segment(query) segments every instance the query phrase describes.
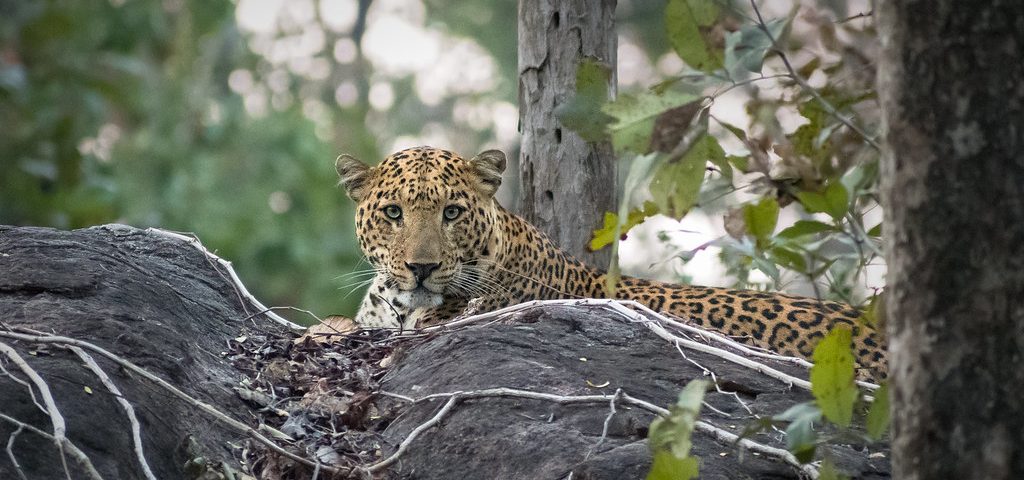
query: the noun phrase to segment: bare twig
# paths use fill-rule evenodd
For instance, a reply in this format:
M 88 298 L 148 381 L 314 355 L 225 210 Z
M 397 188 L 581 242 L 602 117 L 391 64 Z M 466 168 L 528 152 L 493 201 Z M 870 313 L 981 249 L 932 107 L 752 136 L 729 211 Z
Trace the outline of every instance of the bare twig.
M 22 385 L 28 390 L 30 397 L 32 401 L 37 407 L 41 412 L 45 413 L 46 409 L 43 405 L 39 403 L 38 399 L 36 398 L 34 390 L 28 383 L 7 371 L 4 366 L 2 362 L 0 362 L 0 373 L 2 373 L 13 381 Z
M 16 457 L 13 452 L 13 446 L 16 439 L 24 429 L 25 426 L 19 425 L 16 429 L 9 437 L 6 447 L 7 454 L 18 475 L 21 480 L 28 480 L 19 463 L 18 462 Z
M 437 424 L 446 417 L 460 399 L 460 393 L 456 392 L 450 396 L 448 400 L 434 416 L 414 429 L 410 433 L 399 445 L 398 449 L 390 456 L 364 469 L 369 474 L 380 471 L 394 463 L 406 452 L 412 442 L 422 433 Z
M 277 453 L 297 462 L 315 468 L 318 462 L 312 461 L 287 451 L 254 429 L 222 412 L 211 405 L 193 397 L 155 375 L 129 361 L 94 344 L 73 338 L 53 335 L 31 335 L 5 331 L 0 331 L 0 336 L 29 342 L 72 346 L 76 346 L 96 353 L 141 376 L 163 388 L 187 403 L 196 407 L 224 425 L 249 436 Z M 325 466 L 320 466 L 323 471 L 334 474 L 341 473 L 341 469 Z
M 124 409 L 130 424 L 135 454 L 145 477 L 150 480 L 157 480 L 150 467 L 144 455 L 141 434 L 141 427 L 132 405 L 122 394 L 106 373 L 89 354 L 79 347 L 68 347 L 71 351 L 75 353 L 98 378 L 108 391 L 115 396 L 118 402 Z
M 202 252 L 208 258 L 220 265 L 230 277 L 230 281 L 240 297 L 244 308 L 246 302 L 260 310 L 270 319 L 295 331 L 301 331 L 305 328 L 278 315 L 258 301 L 246 288 L 234 270 L 232 264 L 207 250 L 196 237 L 155 228 L 147 228 L 146 232 L 154 235 L 186 242 Z
M 324 323 L 323 319 L 317 315 L 312 311 L 292 306 L 274 306 L 259 310 L 243 318 L 242 321 L 247 321 L 257 316 L 265 314 L 277 310 L 289 310 L 304 313 L 312 317 L 320 323 Z
M 804 79 L 800 76 L 792 66 L 788 58 L 768 28 L 760 12 L 755 0 L 750 1 L 757 18 L 757 22 L 758 26 L 766 36 L 770 39 L 773 49 L 782 61 L 791 78 L 805 91 L 813 97 L 824 107 L 827 112 L 841 123 L 859 135 L 872 147 L 876 150 L 881 150 L 879 143 L 872 137 L 867 134 L 864 130 L 845 117 L 813 87 Z
M 859 13 L 834 22 L 834 23 L 839 24 L 849 22 L 858 19 L 872 17 L 874 14 L 874 10 L 872 9 L 866 12 L 861 12 Z
M 500 387 L 496 388 L 471 391 L 462 391 L 431 394 L 418 398 L 392 393 L 386 395 L 417 403 L 438 399 L 447 399 L 446 403 L 433 417 L 417 427 L 402 443 L 411 443 L 410 437 L 414 438 L 440 422 L 458 402 L 469 399 L 488 398 L 521 398 L 553 402 L 563 405 L 604 403 L 613 398 L 606 395 L 588 395 L 570 396 Z M 736 444 L 750 451 L 765 455 L 785 462 L 813 480 L 819 476 L 817 469 L 810 465 L 803 465 L 788 451 L 758 443 L 734 434 L 705 421 L 696 421 L 695 430 L 708 435 L 723 443 Z M 632 405 L 659 415 L 668 415 L 669 411 L 644 400 L 633 397 L 624 392 L 616 391 L 620 403 Z M 365 469 L 368 474 L 379 470 L 377 466 L 387 462 L 382 468 L 395 462 L 400 456 L 398 451 L 404 451 L 401 447 L 392 456 Z
M 87 455 L 71 442 L 65 438 L 63 442 L 63 447 L 62 451 L 72 456 L 86 471 L 89 478 L 93 480 L 103 480 L 103 478 L 94 467 Z M 16 426 L 19 430 L 23 429 L 41 436 L 54 442 L 55 443 L 60 442 L 56 437 L 40 429 L 2 413 L 0 413 L 0 419 Z M 68 473 L 65 465 L 65 473 Z
M 609 412 L 604 421 L 601 435 L 597 442 L 590 448 L 585 456 L 585 459 L 589 458 L 598 447 L 604 442 L 607 437 L 610 423 L 616 413 L 616 403 L 623 393 L 622 388 L 617 388 L 609 401 Z
M 561 300 L 533 300 L 496 310 L 467 317 L 445 324 L 426 328 L 415 331 L 417 333 L 448 331 L 471 324 L 492 320 L 500 316 L 543 306 L 579 306 L 600 307 L 610 310 L 631 321 L 643 324 L 657 335 L 674 344 L 678 341 L 683 346 L 712 355 L 754 370 L 782 381 L 806 389 L 810 388 L 809 382 L 759 363 L 727 350 L 677 336 L 668 331 L 667 326 L 698 335 L 749 356 L 782 362 L 809 368 L 814 365 L 803 358 L 768 353 L 749 347 L 720 334 L 671 319 L 638 302 L 631 300 L 605 299 L 566 299 Z M 858 385 L 869 390 L 875 390 L 880 387 L 874 383 L 858 381 Z
M 70 479 L 69 473 L 64 452 L 67 441 L 66 434 L 66 425 L 64 419 L 46 382 L 24 359 L 14 348 L 0 341 L 0 352 L 6 355 L 29 379 L 39 391 L 47 414 L 49 416 L 52 428 L 52 436 L 60 454 L 66 477 Z

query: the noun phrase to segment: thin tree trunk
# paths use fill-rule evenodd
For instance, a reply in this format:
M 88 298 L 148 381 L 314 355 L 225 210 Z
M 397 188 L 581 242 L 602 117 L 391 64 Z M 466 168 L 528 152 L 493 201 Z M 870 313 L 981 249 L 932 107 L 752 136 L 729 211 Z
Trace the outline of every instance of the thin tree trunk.
M 879 2 L 878 20 L 883 53 L 880 64 L 879 93 L 887 129 L 882 178 L 889 284 L 887 296 L 893 419 L 893 477 L 904 479 L 1024 479 L 1024 253 L 1024 2 L 990 0 L 964 3 L 953 0 L 894 0 Z
M 522 0 L 519 4 L 518 20 L 520 129 L 522 134 L 520 169 L 522 192 L 519 213 L 547 234 L 566 251 L 593 265 L 605 267 L 609 260 L 609 251 L 589 252 L 586 248 L 593 230 L 601 226 L 604 212 L 615 211 L 615 162 L 610 143 L 589 144 L 572 131 L 562 128 L 554 114 L 555 108 L 575 94 L 575 78 L 577 66 L 583 58 L 598 59 L 614 68 L 617 44 L 614 23 L 615 0 Z M 614 93 L 616 75 L 612 75 L 609 90 Z

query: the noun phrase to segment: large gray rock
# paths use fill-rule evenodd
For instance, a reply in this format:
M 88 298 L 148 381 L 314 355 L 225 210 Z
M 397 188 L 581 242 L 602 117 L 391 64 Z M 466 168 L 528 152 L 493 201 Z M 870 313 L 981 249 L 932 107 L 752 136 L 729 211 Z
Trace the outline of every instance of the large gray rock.
M 237 418 L 245 419 L 251 410 L 232 389 L 240 375 L 221 355 L 228 339 L 238 336 L 251 305 L 242 305 L 232 286 L 200 251 L 180 241 L 159 237 L 134 228 L 113 226 L 71 231 L 0 226 L 0 325 L 26 327 L 92 342 L 149 370 L 185 391 Z M 124 411 L 76 356 L 58 347 L 46 347 L 0 338 L 20 352 L 48 383 L 68 425 L 68 437 L 91 458 L 105 479 L 143 478 L 132 453 L 130 430 Z M 94 354 L 96 359 L 135 408 L 141 424 L 147 458 L 157 478 L 182 478 L 185 462 L 199 454 L 213 462 L 225 461 L 237 465 L 228 442 L 238 440 L 238 435 L 222 428 L 212 428 L 210 419 L 168 393 Z M 28 432 L 20 433 L 11 450 L 30 480 L 65 478 L 54 444 Z M 50 421 L 32 402 L 27 388 L 0 374 L 0 412 L 50 432 Z M 18 478 L 7 455 L 0 455 L 0 479 Z M 0 443 L 5 444 L 15 428 L 0 420 Z M 283 334 L 281 326 L 261 319 L 259 326 L 274 335 Z M 24 380 L 25 375 L 0 354 L 7 371 Z M 73 478 L 86 478 L 72 461 Z M 197 441 L 190 453 L 187 438 Z
M 613 394 L 618 387 L 631 396 L 665 407 L 674 402 L 680 390 L 689 380 L 705 378 L 703 369 L 683 358 L 673 346 L 638 324 L 627 323 L 615 315 L 594 307 L 548 306 L 505 317 L 502 321 L 446 333 L 409 350 L 381 383 L 384 390 L 413 397 L 435 393 L 505 387 L 567 395 Z M 562 406 L 546 401 L 495 398 L 463 402 L 439 427 L 424 433 L 395 470 L 416 479 L 489 478 L 540 478 L 607 479 L 644 478 L 652 457 L 645 440 L 652 415 L 646 411 L 619 405 L 609 425 L 606 439 L 600 441 L 610 405 Z M 690 360 L 713 372 L 725 391 L 734 392 L 757 415 L 771 416 L 810 398 L 810 394 L 709 354 L 685 351 Z M 694 438 L 693 454 L 701 458 L 701 479 L 800 478 L 794 467 L 745 452 L 699 433 Z M 868 451 L 846 445 L 830 447 L 828 452 L 845 474 L 858 478 L 888 478 L 887 451 L 876 447 L 871 450 L 886 456 L 869 459 Z M 737 434 L 754 419 L 733 395 L 710 391 L 705 401 L 719 412 L 705 407 L 700 418 Z M 439 409 L 442 399 L 408 409 L 385 429 L 385 437 L 396 444 Z M 781 434 L 754 436 L 754 440 L 784 449 Z M 778 363 L 774 368 L 807 375 Z
M 703 370 L 683 358 L 675 348 L 646 329 L 598 308 L 558 306 L 530 309 L 489 322 L 422 338 L 397 339 L 386 334 L 366 334 L 331 345 L 293 344 L 294 333 L 260 316 L 243 322 L 257 308 L 246 303 L 214 262 L 189 244 L 127 227 L 101 227 L 72 231 L 0 226 L 0 326 L 22 326 L 90 341 L 128 359 L 251 426 L 263 422 L 286 431 L 297 439 L 283 446 L 307 458 L 314 452 L 341 465 L 367 464 L 391 453 L 408 434 L 438 410 L 441 400 L 413 405 L 376 393 L 380 390 L 413 397 L 434 393 L 505 387 L 566 395 L 613 394 L 615 390 L 667 407 L 689 380 L 705 377 Z M 652 414 L 620 404 L 601 440 L 609 405 L 561 406 L 546 401 L 494 398 L 463 401 L 437 426 L 424 432 L 385 476 L 389 478 L 444 479 L 470 478 L 603 479 L 644 478 L 652 456 L 644 439 Z M 183 465 L 198 454 L 212 464 L 223 461 L 237 469 L 241 458 L 269 478 L 310 478 L 311 470 L 267 452 L 241 457 L 242 435 L 214 425 L 210 418 L 139 377 L 97 358 L 139 414 L 147 457 L 158 478 L 192 478 Z M 143 478 L 133 456 L 124 411 L 77 358 L 62 349 L 0 339 L 18 350 L 47 381 L 68 424 L 68 435 L 95 463 L 107 479 Z M 738 395 L 755 414 L 772 415 L 809 398 L 807 393 L 713 356 L 687 351 L 689 359 L 716 373 L 720 386 Z M 794 467 L 696 434 L 693 453 L 702 459 L 702 478 L 799 478 Z M 20 433 L 11 448 L 29 479 L 64 477 L 54 445 L 29 432 Z M 885 446 L 831 446 L 829 453 L 844 473 L 859 478 L 887 478 L 889 469 Z M 28 389 L 0 372 L 0 412 L 49 431 L 49 421 L 32 402 Z M 710 392 L 702 418 L 732 432 L 740 432 L 753 418 L 732 395 Z M 273 409 L 240 400 L 235 388 L 244 385 L 274 397 Z M 0 478 L 18 478 L 8 456 L 0 451 Z M 757 435 L 754 440 L 778 447 L 784 445 L 781 434 Z M 0 420 L 0 445 L 5 445 L 15 428 Z M 395 351 L 389 372 L 379 368 L 380 359 Z M 7 371 L 24 379 L 18 368 L 0 358 Z M 799 368 L 776 366 L 804 376 Z M 85 478 L 73 464 L 73 478 Z

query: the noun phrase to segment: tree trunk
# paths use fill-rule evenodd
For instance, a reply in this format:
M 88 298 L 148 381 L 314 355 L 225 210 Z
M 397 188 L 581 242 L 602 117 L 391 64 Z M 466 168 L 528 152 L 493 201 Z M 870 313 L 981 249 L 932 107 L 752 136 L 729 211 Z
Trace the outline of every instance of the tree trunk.
M 606 267 L 610 258 L 608 250 L 593 253 L 586 249 L 593 230 L 601 226 L 605 211 L 615 211 L 615 161 L 610 143 L 588 143 L 575 133 L 561 126 L 554 114 L 555 108 L 575 94 L 575 78 L 577 66 L 583 58 L 594 58 L 611 66 L 614 73 L 617 41 L 614 25 L 615 0 L 522 0 L 519 4 L 518 20 L 520 129 L 522 134 L 520 169 L 522 192 L 519 213 L 549 236 L 566 251 L 595 266 Z M 609 89 L 614 95 L 616 76 L 612 74 Z
M 882 180 L 889 282 L 887 298 L 892 392 L 894 478 L 1024 479 L 1024 370 L 1021 365 L 1024 346 L 1024 82 L 1024 2 L 989 0 L 965 4 L 952 0 L 880 1 L 878 16 L 883 55 L 880 63 L 879 92 L 887 128 Z

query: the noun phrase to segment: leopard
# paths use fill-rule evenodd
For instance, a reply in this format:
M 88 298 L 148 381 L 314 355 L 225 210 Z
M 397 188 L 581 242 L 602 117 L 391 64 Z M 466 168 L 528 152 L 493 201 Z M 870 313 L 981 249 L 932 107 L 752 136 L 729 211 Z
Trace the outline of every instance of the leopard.
M 887 373 L 885 342 L 874 328 L 859 319 L 863 312 L 844 303 L 763 291 L 667 283 L 622 275 L 609 295 L 607 271 L 587 265 L 557 246 L 547 235 L 521 217 L 504 208 L 495 197 L 507 164 L 505 153 L 491 149 L 467 159 L 450 150 L 424 146 L 399 150 L 372 167 L 347 153 L 337 157 L 335 164 L 340 184 L 355 205 L 356 239 L 373 276 L 353 320 L 361 327 L 411 329 L 444 324 L 468 311 L 486 312 L 533 300 L 588 298 L 632 300 L 653 309 L 787 356 L 811 359 L 816 345 L 835 325 L 852 329 L 852 345 L 861 378 L 882 379 Z

